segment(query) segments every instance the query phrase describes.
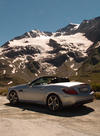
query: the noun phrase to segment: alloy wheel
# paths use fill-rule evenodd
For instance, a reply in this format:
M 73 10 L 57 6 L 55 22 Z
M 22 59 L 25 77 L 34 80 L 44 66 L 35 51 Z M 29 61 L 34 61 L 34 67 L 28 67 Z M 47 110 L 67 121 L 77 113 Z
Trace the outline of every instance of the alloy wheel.
M 55 111 L 59 110 L 60 106 L 60 100 L 59 99 L 56 95 L 52 95 L 48 97 L 47 104 L 49 109 L 53 111 Z
M 18 103 L 18 96 L 16 92 L 15 91 L 11 91 L 9 94 L 9 100 L 11 104 L 15 104 Z

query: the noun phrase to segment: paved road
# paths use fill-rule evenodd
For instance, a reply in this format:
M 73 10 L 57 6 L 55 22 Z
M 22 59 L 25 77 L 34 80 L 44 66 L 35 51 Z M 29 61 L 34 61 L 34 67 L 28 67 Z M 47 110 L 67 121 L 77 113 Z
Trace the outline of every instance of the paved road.
M 11 106 L 6 98 L 7 97 L 1 97 L 0 95 L 0 136 L 100 136 L 100 101 L 98 100 L 96 100 L 92 103 L 86 105 L 80 108 L 67 108 L 58 113 L 52 114 L 54 113 L 49 112 L 44 106 L 25 104 L 21 104 L 15 107 Z

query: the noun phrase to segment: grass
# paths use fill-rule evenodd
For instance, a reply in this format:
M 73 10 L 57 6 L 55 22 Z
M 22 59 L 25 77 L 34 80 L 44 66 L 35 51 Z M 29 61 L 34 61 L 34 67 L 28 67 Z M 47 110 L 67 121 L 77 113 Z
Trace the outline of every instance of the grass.
M 4 87 L 0 87 L 0 95 L 5 96 L 7 95 L 8 90 L 7 86 L 6 88 Z
M 100 92 L 100 84 L 98 83 L 94 84 L 91 84 L 92 88 L 95 92 Z
M 95 92 L 95 95 L 96 99 L 100 99 L 100 92 Z

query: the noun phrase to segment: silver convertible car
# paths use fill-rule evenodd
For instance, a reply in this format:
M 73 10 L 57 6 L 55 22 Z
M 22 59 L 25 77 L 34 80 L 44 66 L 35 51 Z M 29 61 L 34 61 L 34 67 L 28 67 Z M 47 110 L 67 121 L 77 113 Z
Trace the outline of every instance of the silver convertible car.
M 42 77 L 38 78 L 30 83 L 23 85 L 15 86 L 8 89 L 8 92 L 7 97 L 11 104 L 15 104 L 19 102 L 32 102 L 34 103 L 47 105 L 50 110 L 55 111 L 60 109 L 61 107 L 74 105 L 77 104 L 82 105 L 86 103 L 92 102 L 94 98 L 94 93 L 91 89 L 89 85 L 84 83 L 71 81 L 70 82 L 68 78 L 55 77 L 49 76 L 44 76 L 46 77 Z

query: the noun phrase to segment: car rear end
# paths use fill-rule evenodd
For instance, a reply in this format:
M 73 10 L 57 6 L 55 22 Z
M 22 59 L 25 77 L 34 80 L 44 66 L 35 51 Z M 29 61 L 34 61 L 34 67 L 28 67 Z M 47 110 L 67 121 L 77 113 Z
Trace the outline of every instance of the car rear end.
M 81 83 L 77 85 L 72 86 L 74 85 L 65 87 L 61 90 L 63 91 L 63 95 L 62 100 L 63 106 L 68 106 L 78 104 L 76 105 L 80 105 L 88 103 L 93 101 L 94 99 L 94 92 L 88 84 Z

